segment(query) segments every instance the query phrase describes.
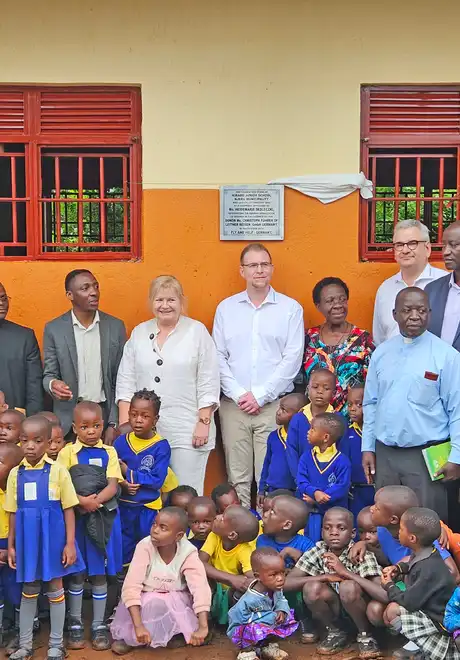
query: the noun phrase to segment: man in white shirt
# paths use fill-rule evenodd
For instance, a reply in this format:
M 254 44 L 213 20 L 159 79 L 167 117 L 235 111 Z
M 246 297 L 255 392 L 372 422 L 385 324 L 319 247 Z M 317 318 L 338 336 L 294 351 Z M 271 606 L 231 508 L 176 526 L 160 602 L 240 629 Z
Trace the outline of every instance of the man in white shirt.
M 394 257 L 401 270 L 395 275 L 384 281 L 380 286 L 376 294 L 373 323 L 373 338 L 376 345 L 380 344 L 391 337 L 399 335 L 399 328 L 393 317 L 393 312 L 396 295 L 405 288 L 414 286 L 423 289 L 431 282 L 446 275 L 445 271 L 431 266 L 428 262 L 431 251 L 430 237 L 428 228 L 419 221 L 410 219 L 399 222 L 395 225 L 393 237 Z
M 105 442 L 110 443 L 115 439 L 118 416 L 118 411 L 115 401 L 116 376 L 126 340 L 125 326 L 121 320 L 99 311 L 99 301 L 100 295 L 98 282 L 92 273 L 84 268 L 69 272 L 65 280 L 66 295 L 72 305 L 72 310 L 46 324 L 44 334 L 44 362 L 43 387 L 52 394 L 54 411 L 60 419 L 64 434 L 71 440 L 73 409 L 78 401 L 87 400 L 101 404 L 107 426 L 104 438 Z
M 276 427 L 275 416 L 280 396 L 293 390 L 293 381 L 301 366 L 304 343 L 303 309 L 298 302 L 273 290 L 270 285 L 274 269 L 269 251 L 261 244 L 256 243 L 245 246 L 240 259 L 240 274 L 245 279 L 247 286 L 245 291 L 223 300 L 217 307 L 214 323 L 213 335 L 218 353 L 223 396 L 220 407 L 220 420 L 229 481 L 234 484 L 243 505 L 249 507 L 253 477 L 259 483 L 269 433 Z

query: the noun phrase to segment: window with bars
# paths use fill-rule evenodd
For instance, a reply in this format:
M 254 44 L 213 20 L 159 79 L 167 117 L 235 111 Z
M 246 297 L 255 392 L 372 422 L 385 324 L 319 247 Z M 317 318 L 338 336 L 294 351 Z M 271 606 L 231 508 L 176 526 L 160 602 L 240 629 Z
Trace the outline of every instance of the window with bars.
M 361 168 L 374 185 L 374 199 L 361 202 L 360 225 L 360 255 L 363 260 L 392 261 L 392 235 L 395 222 L 407 219 L 421 219 L 430 229 L 434 257 L 441 252 L 443 230 L 452 222 L 460 219 L 460 86 L 363 86 L 361 92 Z
M 141 193 L 140 90 L 136 88 L 28 87 L 0 88 L 0 260 L 19 259 L 130 259 L 140 256 L 140 215 Z

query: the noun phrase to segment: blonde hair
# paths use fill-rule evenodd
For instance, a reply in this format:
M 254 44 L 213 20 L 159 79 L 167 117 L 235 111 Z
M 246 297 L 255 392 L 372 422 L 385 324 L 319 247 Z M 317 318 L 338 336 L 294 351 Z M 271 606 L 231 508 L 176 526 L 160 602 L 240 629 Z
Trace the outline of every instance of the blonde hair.
M 182 286 L 178 279 L 171 275 L 160 275 L 150 282 L 149 293 L 149 300 L 152 306 L 152 304 L 161 289 L 172 289 L 180 300 L 182 313 L 185 313 L 186 301 Z

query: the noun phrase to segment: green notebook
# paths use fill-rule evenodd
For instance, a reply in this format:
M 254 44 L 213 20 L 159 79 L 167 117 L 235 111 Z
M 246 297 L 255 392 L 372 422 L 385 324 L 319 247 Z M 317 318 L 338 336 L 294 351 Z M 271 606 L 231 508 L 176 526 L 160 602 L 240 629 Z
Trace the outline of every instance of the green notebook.
M 442 479 L 442 475 L 435 477 L 436 472 L 443 467 L 448 460 L 451 449 L 451 443 L 449 441 L 443 443 L 431 446 L 422 450 L 422 452 L 426 465 L 432 481 Z

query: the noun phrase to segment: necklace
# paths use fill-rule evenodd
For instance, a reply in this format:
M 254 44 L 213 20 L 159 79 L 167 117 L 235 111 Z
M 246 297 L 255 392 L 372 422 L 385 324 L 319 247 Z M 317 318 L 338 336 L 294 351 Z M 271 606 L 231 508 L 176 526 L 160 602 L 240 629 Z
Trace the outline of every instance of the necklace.
M 335 344 L 328 344 L 324 341 L 323 336 L 323 326 L 320 327 L 320 339 L 325 346 L 329 351 L 334 350 L 337 346 L 341 344 L 345 338 L 349 336 L 350 333 L 352 328 L 351 323 L 347 322 L 345 331 L 341 334 L 338 340 Z

